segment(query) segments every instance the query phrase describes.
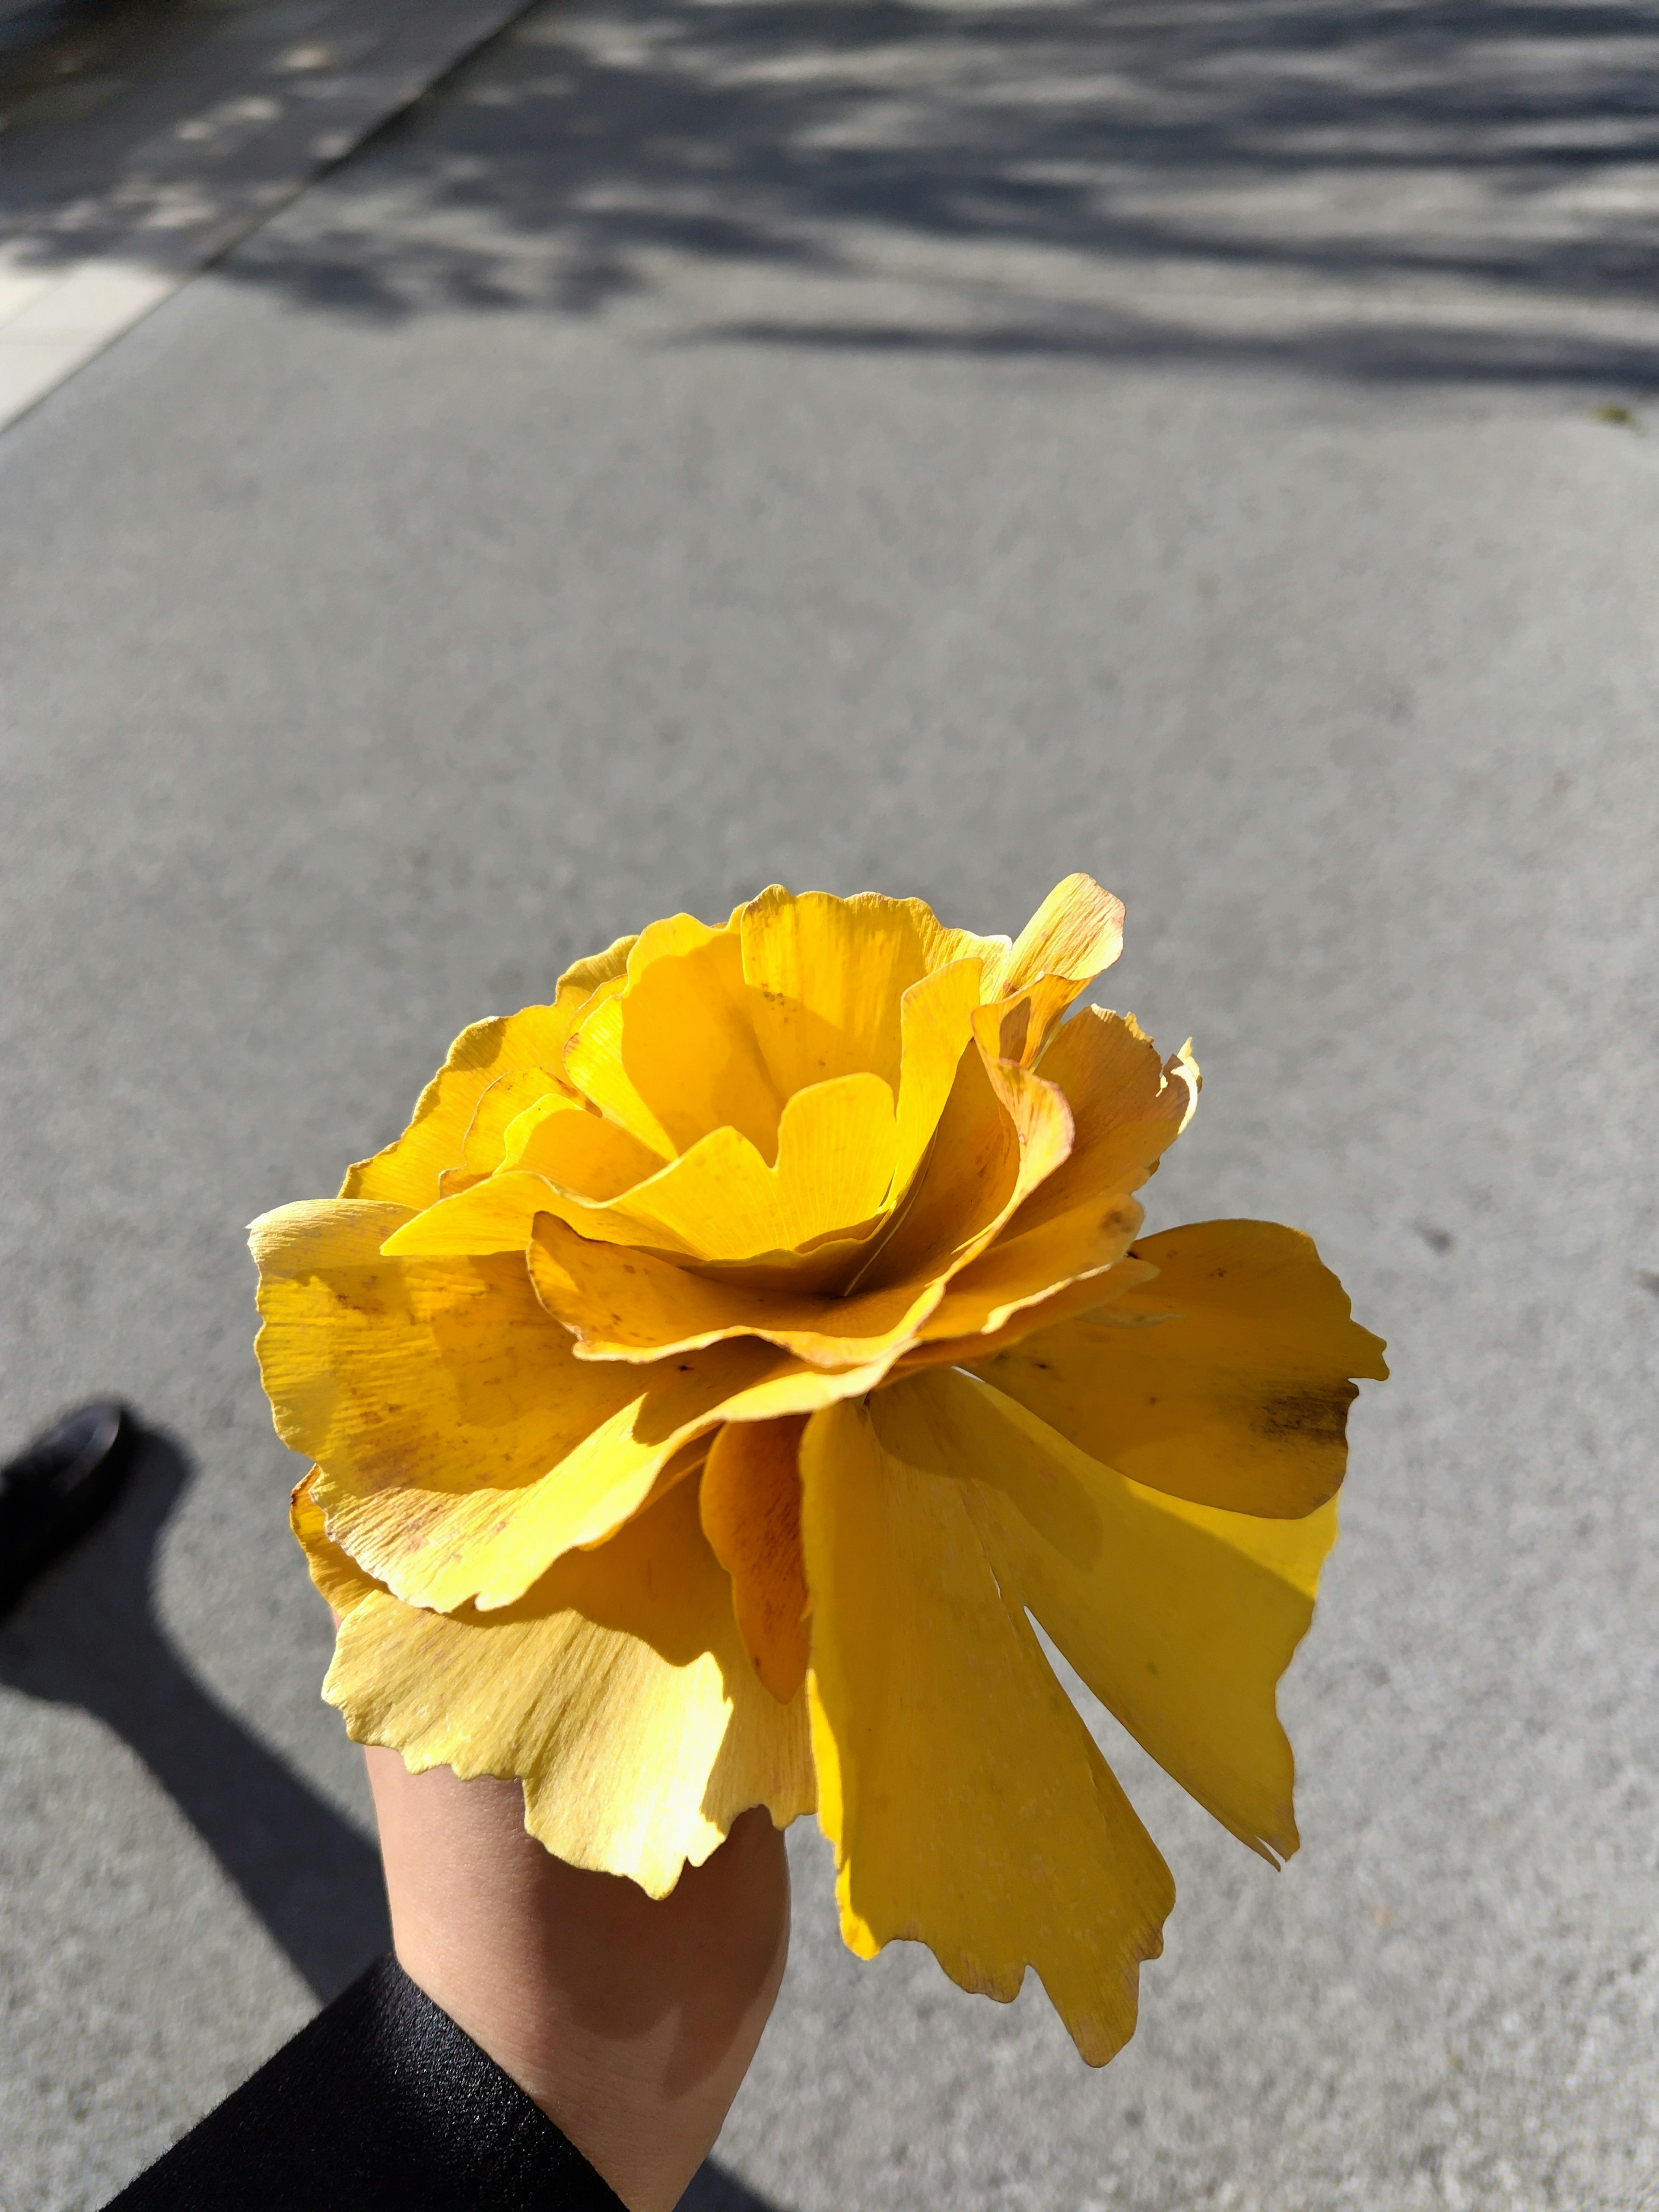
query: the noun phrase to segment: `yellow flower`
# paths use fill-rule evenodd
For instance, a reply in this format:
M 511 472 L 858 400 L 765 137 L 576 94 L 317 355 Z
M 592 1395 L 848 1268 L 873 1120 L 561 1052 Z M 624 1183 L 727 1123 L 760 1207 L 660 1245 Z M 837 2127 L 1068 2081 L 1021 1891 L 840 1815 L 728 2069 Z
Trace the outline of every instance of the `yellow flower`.
M 677 916 L 568 970 L 551 1003 L 465 1030 L 396 1144 L 349 1171 L 338 1200 L 287 1206 L 255 1223 L 264 1376 L 283 1440 L 316 1462 L 295 1497 L 295 1527 L 341 1626 L 325 1691 L 359 1740 L 395 1746 L 410 1765 L 521 1778 L 529 1829 L 561 1857 L 666 1892 L 756 1803 L 781 1825 L 814 1808 L 836 1850 L 842 1932 L 864 1957 L 896 1936 L 924 1941 L 959 1985 L 1009 2000 L 1034 1965 L 1085 2059 L 1103 2063 L 1133 2032 L 1139 1962 L 1158 1954 L 1171 1877 L 1043 1656 L 1036 1620 L 1132 1735 L 1231 1832 L 1272 1862 L 1296 1849 L 1291 1751 L 1275 1716 L 1275 1686 L 1307 1624 L 1334 1518 L 1353 1377 L 1387 1371 L 1307 1237 L 1269 1224 L 1218 1221 L 1141 1239 L 1139 1189 L 1192 1113 L 1200 1079 L 1185 1051 L 1164 1065 L 1132 1018 L 1071 1005 L 1121 948 L 1120 905 L 1084 876 L 1062 882 L 1015 942 L 944 928 L 921 902 L 765 891 L 717 929 Z

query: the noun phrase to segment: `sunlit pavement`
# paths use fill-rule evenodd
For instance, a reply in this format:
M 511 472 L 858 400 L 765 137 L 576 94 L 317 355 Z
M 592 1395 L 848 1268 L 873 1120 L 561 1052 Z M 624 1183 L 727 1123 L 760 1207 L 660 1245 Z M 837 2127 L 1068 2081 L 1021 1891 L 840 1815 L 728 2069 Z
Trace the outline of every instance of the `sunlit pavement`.
M 1659 540 L 1659 161 L 1652 9 L 1232 1 L 1230 6 L 595 5 L 538 11 L 0 437 L 0 890 L 6 948 L 0 1421 L 8 1446 L 77 1394 L 120 1389 L 164 1432 L 122 1514 L 0 1635 L 0 2207 L 92 2208 L 295 2027 L 380 1941 L 355 1757 L 317 1697 L 328 1633 L 285 1534 L 290 1480 L 255 1382 L 244 1223 L 386 1139 L 461 1024 L 538 995 L 565 960 L 659 911 L 718 912 L 765 882 L 918 890 L 964 924 L 1015 925 L 1061 872 L 1089 866 L 1127 898 L 1130 951 L 1103 992 L 1204 1065 L 1200 1116 L 1151 1192 L 1152 1221 L 1256 1213 L 1310 1227 L 1391 1346 L 1395 1381 L 1361 1400 L 1342 1543 L 1281 1704 L 1298 1749 L 1304 1853 L 1275 1876 L 1098 1724 L 1182 1890 L 1134 2045 L 1102 2075 L 1081 2068 L 1036 1986 L 1006 2011 L 962 1996 L 908 1946 L 861 1967 L 838 1948 L 822 1844 L 800 1829 L 792 1978 L 702 2198 L 799 2212 L 1153 2212 L 1645 2206 L 1659 2187 L 1658 1524 L 1651 1439 L 1659 1256 L 1651 1168 Z

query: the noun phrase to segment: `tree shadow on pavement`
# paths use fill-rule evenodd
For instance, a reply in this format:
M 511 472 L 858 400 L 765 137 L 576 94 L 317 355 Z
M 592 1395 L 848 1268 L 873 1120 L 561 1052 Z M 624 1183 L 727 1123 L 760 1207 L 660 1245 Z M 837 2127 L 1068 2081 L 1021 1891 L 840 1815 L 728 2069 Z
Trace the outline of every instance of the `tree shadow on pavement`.
M 1161 0 L 1134 5 L 1041 0 L 580 0 L 536 9 L 391 126 L 323 192 L 236 256 L 233 273 L 324 307 L 389 317 L 433 308 L 547 308 L 587 317 L 692 283 L 675 313 L 678 335 L 818 346 L 1132 358 L 1292 361 L 1364 376 L 1659 380 L 1659 20 L 1647 1 Z
M 312 308 L 393 319 L 431 310 L 536 310 L 584 318 L 641 306 L 666 316 L 672 337 L 830 348 L 1300 365 L 1363 378 L 1659 384 L 1659 26 L 1651 0 L 543 0 L 438 85 L 225 265 Z M 297 76 L 293 51 L 276 52 L 200 118 L 164 114 L 179 68 L 158 63 L 85 120 L 14 127 L 0 137 L 0 229 L 30 267 L 94 250 L 166 261 L 183 222 L 206 227 L 258 178 L 261 145 L 327 83 L 326 6 L 311 6 L 322 43 Z M 178 21 L 195 22 L 191 82 L 226 93 L 241 21 L 181 0 Z M 155 42 L 157 0 L 127 0 L 134 40 Z

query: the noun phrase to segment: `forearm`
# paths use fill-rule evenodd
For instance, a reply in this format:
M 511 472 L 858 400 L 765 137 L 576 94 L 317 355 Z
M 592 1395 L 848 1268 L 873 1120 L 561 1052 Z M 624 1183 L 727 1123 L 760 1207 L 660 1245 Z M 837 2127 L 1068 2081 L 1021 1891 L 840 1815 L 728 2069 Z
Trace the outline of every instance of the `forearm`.
M 116 2200 L 115 2212 L 670 2212 L 714 2139 L 757 2044 L 780 1984 L 787 1948 L 788 1877 L 781 1838 L 763 1812 L 746 1814 L 703 1868 L 686 1869 L 671 1898 L 654 1904 L 630 1882 L 564 1866 L 525 1833 L 519 1785 L 494 1779 L 463 1784 L 447 1770 L 410 1778 L 395 1753 L 368 1753 L 398 1958 L 374 1967 Z
M 788 1878 L 782 1839 L 763 1811 L 747 1814 L 704 1867 L 687 1869 L 670 1898 L 654 1903 L 629 1881 L 568 1868 L 525 1833 L 519 1785 L 489 1779 L 461 1784 L 447 1769 L 411 1778 L 395 1753 L 368 1752 L 398 1959 L 408 1975 L 532 2097 L 635 2212 L 670 2212 L 712 2144 L 755 2051 L 781 1983 L 787 1948 Z

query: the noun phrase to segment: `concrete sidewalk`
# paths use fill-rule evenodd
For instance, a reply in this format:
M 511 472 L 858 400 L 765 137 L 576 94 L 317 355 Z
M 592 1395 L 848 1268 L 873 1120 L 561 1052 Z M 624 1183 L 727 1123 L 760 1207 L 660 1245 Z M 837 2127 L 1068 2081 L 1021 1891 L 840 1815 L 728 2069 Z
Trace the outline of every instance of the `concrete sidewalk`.
M 702 2197 L 787 2212 L 1333 2212 L 1494 2206 L 1620 2212 L 1659 2203 L 1659 1565 L 1652 1439 L 1659 1245 L 1651 1169 L 1659 542 L 1652 10 L 1346 5 L 594 5 L 533 13 L 364 151 L 0 438 L 0 919 L 5 932 L 0 1409 L 15 1439 L 80 1392 L 122 1389 L 166 1432 L 128 1510 L 0 1636 L 0 2209 L 93 2208 L 301 2021 L 380 1940 L 355 1758 L 317 1698 L 328 1637 L 283 1526 L 289 1464 L 258 1394 L 242 1224 L 389 1136 L 459 1026 L 543 993 L 564 960 L 659 911 L 718 912 L 764 882 L 917 890 L 965 924 L 1015 925 L 1066 869 L 1089 866 L 1127 898 L 1130 949 L 1104 994 L 1205 1066 L 1200 1116 L 1152 1191 L 1153 1222 L 1256 1213 L 1309 1227 L 1390 1345 L 1395 1381 L 1360 1402 L 1343 1540 L 1283 1704 L 1298 1752 L 1304 1854 L 1276 1878 L 1098 1724 L 1182 1890 L 1135 2045 L 1101 2075 L 1080 2067 L 1037 1989 L 1006 2010 L 961 1996 L 909 1946 L 861 1967 L 839 1948 L 822 1844 L 796 1831 L 798 1942 L 784 2000 Z
M 119 0 L 119 5 L 37 5 L 0 21 L 0 428 L 16 419 L 354 148 L 521 10 L 518 0 Z

